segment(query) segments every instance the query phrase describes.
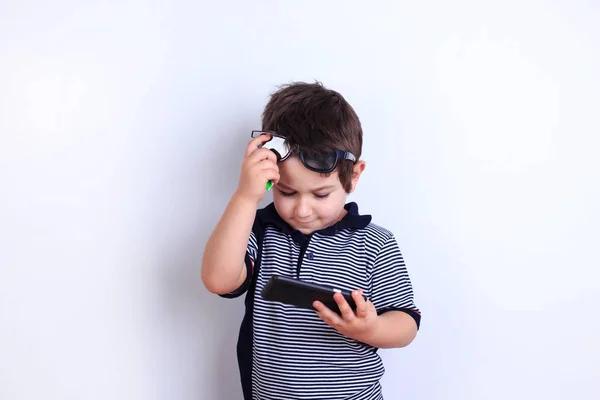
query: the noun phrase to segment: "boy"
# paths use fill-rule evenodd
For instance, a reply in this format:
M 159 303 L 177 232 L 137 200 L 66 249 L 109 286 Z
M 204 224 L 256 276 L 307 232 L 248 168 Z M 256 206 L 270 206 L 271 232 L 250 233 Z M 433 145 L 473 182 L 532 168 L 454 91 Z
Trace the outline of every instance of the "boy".
M 368 400 L 382 399 L 379 380 L 385 371 L 376 348 L 404 347 L 412 342 L 420 325 L 420 313 L 414 303 L 411 283 L 395 238 L 389 231 L 370 222 L 371 216 L 359 214 L 356 203 L 346 203 L 346 196 L 355 190 L 366 163 L 360 159 L 362 147 L 362 128 L 356 113 L 340 94 L 319 84 L 295 83 L 283 87 L 272 95 L 263 113 L 263 131 L 255 133 L 247 148 L 238 187 L 205 247 L 202 266 L 203 283 L 209 291 L 231 299 L 246 293 L 245 312 L 238 339 L 237 352 L 243 391 L 245 400 L 319 399 Z M 357 309 L 352 310 L 342 295 L 336 294 L 334 298 L 342 312 L 340 316 L 319 302 L 314 303 L 314 311 L 265 300 L 259 295 L 273 273 L 316 283 L 351 290 Z M 279 162 L 276 153 L 261 146 L 275 137 L 284 137 L 290 154 L 278 154 L 283 161 Z M 274 182 L 273 203 L 257 211 L 259 202 L 265 194 L 267 181 Z

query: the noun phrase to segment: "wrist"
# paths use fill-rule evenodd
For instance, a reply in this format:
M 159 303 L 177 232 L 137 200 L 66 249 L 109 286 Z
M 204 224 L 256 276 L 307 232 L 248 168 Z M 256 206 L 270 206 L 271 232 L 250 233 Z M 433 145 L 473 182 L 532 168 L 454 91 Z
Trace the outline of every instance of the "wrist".
M 236 190 L 232 196 L 230 202 L 242 207 L 246 208 L 251 208 L 255 210 L 258 206 L 260 199 L 256 199 L 251 196 L 245 194 L 239 190 Z
M 377 314 L 373 319 L 369 326 L 362 331 L 362 332 L 354 339 L 367 344 L 373 345 L 373 343 L 377 341 L 376 338 L 377 338 L 381 323 L 381 317 Z

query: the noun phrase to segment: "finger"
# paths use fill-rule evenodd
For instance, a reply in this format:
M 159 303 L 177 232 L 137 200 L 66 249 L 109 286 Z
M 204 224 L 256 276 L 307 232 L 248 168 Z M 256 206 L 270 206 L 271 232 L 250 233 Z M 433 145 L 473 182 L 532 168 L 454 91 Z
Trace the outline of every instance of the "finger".
M 352 296 L 356 305 L 356 314 L 358 318 L 363 318 L 367 317 L 368 313 L 367 304 L 365 300 L 364 299 L 362 290 L 357 290 L 353 291 Z
M 269 169 L 264 170 L 266 180 L 265 181 L 271 180 L 275 184 L 279 182 L 280 178 L 280 174 L 279 174 L 278 170 L 269 168 Z
M 372 312 L 377 313 L 377 310 L 374 304 L 369 300 L 367 300 L 367 312 Z
M 344 320 L 349 322 L 353 320 L 355 316 L 354 312 L 344 297 L 341 293 L 335 293 L 334 295 L 334 299 L 336 302 L 340 310 L 342 316 Z
M 263 170 L 270 169 L 274 169 L 278 171 L 279 170 L 279 166 L 276 161 L 274 161 L 272 157 L 269 157 L 258 162 L 258 167 Z
M 327 307 L 322 303 L 318 301 L 314 301 L 313 306 L 317 310 L 317 314 L 325 323 L 334 328 L 339 328 L 344 322 L 341 317 Z
M 268 134 L 262 134 L 264 135 L 259 135 L 259 136 L 250 140 L 247 146 L 245 155 L 247 157 L 258 149 L 266 142 L 272 139 L 272 136 Z
M 253 166 L 249 172 L 251 176 L 259 176 L 268 180 L 272 180 L 276 178 L 277 181 L 279 181 L 279 169 L 277 165 L 270 160 L 264 160 L 258 164 Z
M 248 158 L 249 160 L 252 164 L 262 162 L 260 161 L 269 160 L 273 162 L 273 163 L 277 163 L 277 157 L 275 153 L 269 149 L 263 148 L 259 149 L 258 149 L 251 154 Z

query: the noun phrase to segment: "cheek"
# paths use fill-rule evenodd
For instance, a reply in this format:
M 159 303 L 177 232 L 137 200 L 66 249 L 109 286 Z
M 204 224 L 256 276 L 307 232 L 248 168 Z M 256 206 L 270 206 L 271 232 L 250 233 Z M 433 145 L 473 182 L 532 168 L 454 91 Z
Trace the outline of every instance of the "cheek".
M 294 206 L 293 197 L 286 197 L 279 194 L 273 194 L 273 201 L 278 212 L 282 217 L 287 217 L 292 213 Z
M 319 208 L 321 213 L 321 216 L 328 219 L 333 218 L 337 218 L 341 210 L 345 204 L 345 200 L 344 196 L 338 196 L 333 196 L 326 201 L 321 203 Z

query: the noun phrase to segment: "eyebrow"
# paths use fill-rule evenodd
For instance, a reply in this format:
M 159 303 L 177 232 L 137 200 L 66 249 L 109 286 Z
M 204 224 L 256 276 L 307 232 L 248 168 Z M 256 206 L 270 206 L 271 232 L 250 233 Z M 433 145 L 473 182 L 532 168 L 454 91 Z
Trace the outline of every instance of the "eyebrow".
M 322 190 L 331 189 L 332 189 L 336 186 L 332 185 L 327 185 L 323 186 L 313 189 L 312 192 L 317 192 Z M 277 186 L 291 191 L 295 191 L 296 190 L 287 185 L 283 183 L 278 183 Z

